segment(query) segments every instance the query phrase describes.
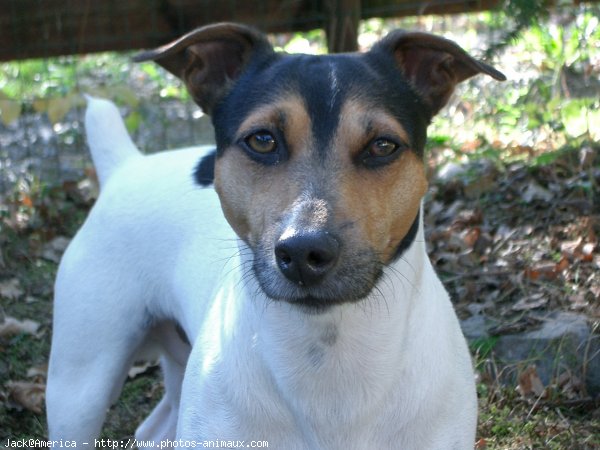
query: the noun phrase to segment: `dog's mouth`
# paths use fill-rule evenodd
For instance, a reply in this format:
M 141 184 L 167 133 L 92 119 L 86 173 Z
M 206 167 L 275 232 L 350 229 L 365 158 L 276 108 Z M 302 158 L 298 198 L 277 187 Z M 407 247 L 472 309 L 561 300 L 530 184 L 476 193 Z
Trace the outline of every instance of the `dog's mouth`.
M 336 305 L 342 304 L 347 302 L 339 299 L 333 298 L 322 298 L 310 296 L 300 298 L 296 299 L 286 299 L 287 302 L 294 305 L 308 313 L 317 313 L 324 312 Z
M 270 299 L 276 301 L 283 301 L 309 312 L 318 312 L 325 311 L 337 305 L 360 302 L 371 294 L 383 272 L 383 264 L 376 258 L 374 253 L 369 251 L 358 252 L 354 254 L 344 253 L 334 268 L 327 273 L 318 283 L 307 283 L 291 280 L 283 274 L 274 257 L 269 255 L 273 252 L 262 251 L 257 249 L 254 253 L 253 272 L 263 293 Z

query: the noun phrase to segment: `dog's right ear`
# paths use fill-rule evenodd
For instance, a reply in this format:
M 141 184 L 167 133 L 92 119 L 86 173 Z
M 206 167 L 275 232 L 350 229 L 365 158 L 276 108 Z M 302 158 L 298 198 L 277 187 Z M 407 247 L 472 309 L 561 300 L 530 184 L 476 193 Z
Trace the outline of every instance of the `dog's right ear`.
M 183 80 L 194 100 L 207 114 L 211 114 L 215 105 L 225 94 L 229 89 L 233 81 L 238 78 L 254 53 L 258 51 L 274 52 L 265 35 L 249 27 L 233 23 L 220 23 L 199 28 L 188 33 L 176 40 L 159 48 L 136 55 L 133 59 L 137 62 L 153 60 L 170 72 Z

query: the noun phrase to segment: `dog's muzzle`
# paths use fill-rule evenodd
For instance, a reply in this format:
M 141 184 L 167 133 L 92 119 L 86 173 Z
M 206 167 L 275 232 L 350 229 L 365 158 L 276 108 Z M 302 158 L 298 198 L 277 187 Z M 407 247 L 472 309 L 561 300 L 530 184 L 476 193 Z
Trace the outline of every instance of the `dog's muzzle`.
M 254 258 L 253 271 L 262 290 L 270 299 L 284 301 L 314 310 L 324 310 L 331 306 L 343 303 L 359 301 L 369 295 L 382 271 L 382 265 L 377 258 L 375 252 L 358 244 L 348 231 L 352 229 L 352 224 L 341 225 L 334 222 L 330 206 L 325 200 L 308 197 L 302 197 L 265 232 L 252 248 Z

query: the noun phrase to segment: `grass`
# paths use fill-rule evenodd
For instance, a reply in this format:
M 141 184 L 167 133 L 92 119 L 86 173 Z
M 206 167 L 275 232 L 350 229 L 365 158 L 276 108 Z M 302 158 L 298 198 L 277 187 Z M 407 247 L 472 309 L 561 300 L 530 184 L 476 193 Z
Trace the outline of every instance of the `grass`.
M 496 383 L 486 384 L 482 383 L 478 385 L 479 399 L 479 419 L 477 448 L 493 450 L 524 449 L 553 449 L 588 450 L 600 448 L 600 416 L 597 402 L 590 401 L 577 404 L 558 398 L 553 401 L 540 403 L 537 398 L 524 398 L 513 388 Z

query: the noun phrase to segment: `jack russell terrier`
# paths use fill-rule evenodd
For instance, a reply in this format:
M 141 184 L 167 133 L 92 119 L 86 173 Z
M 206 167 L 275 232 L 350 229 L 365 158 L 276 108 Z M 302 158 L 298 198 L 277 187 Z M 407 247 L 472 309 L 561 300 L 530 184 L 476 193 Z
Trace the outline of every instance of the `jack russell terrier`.
M 94 446 L 111 402 L 117 399 L 129 367 L 140 350 L 152 344 L 161 348 L 165 395 L 136 433 L 136 439 L 167 445 L 175 437 L 191 444 L 267 442 L 271 449 L 292 450 L 341 449 L 473 449 L 477 412 L 473 367 L 468 350 L 450 301 L 425 252 L 421 201 L 427 187 L 423 156 L 428 123 L 450 97 L 456 84 L 481 72 L 502 81 L 502 73 L 474 59 L 452 41 L 421 32 L 393 31 L 365 54 L 291 55 L 275 52 L 264 34 L 243 25 L 224 23 L 200 28 L 163 47 L 139 55 L 136 60 L 153 60 L 183 80 L 195 102 L 212 118 L 216 135 L 216 151 L 194 148 L 143 156 L 131 141 L 115 106 L 104 100 L 90 99 L 86 119 L 88 139 L 101 187 L 99 198 L 62 259 L 56 281 L 53 334 L 47 392 L 47 405 L 50 439 L 74 440 L 79 447 Z

